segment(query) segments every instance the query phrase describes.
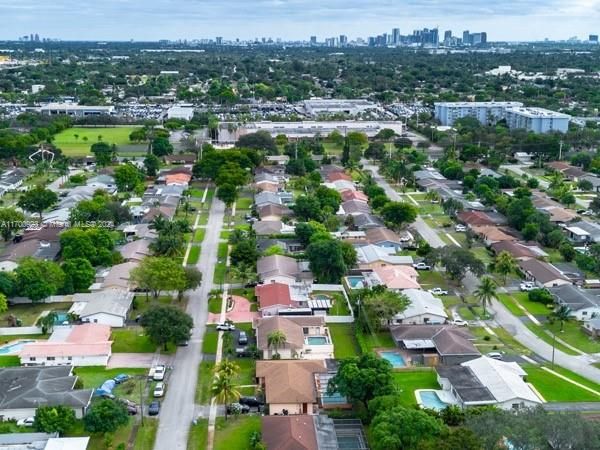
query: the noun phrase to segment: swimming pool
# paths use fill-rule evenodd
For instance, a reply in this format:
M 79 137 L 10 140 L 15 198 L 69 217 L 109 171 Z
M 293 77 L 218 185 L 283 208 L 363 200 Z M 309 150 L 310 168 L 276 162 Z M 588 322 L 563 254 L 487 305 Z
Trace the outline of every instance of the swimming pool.
M 330 297 L 328 295 L 322 294 L 317 294 L 313 295 L 313 298 L 317 300 L 330 300 Z
M 336 392 L 331 395 L 328 395 L 324 394 L 321 399 L 323 404 L 327 404 L 330 405 L 335 404 L 339 404 L 343 405 L 348 403 L 348 401 L 346 397 L 341 394 L 337 392 Z
M 445 409 L 448 405 L 447 403 L 443 402 L 440 398 L 438 394 L 435 390 L 416 390 L 415 393 L 417 397 L 418 402 L 421 407 L 432 409 L 438 411 Z
M 57 311 L 56 314 L 56 318 L 54 322 L 54 325 L 62 325 L 68 323 L 69 323 L 69 317 L 67 312 L 63 312 Z
M 391 363 L 393 368 L 399 368 L 406 367 L 406 363 L 403 357 L 398 352 L 390 351 L 384 351 L 386 352 L 381 352 L 379 353 L 381 357 L 387 360 Z
M 365 278 L 362 276 L 347 276 L 346 280 L 351 289 L 361 289 L 365 287 Z
M 329 339 L 325 336 L 309 336 L 305 339 L 309 345 L 325 345 L 329 344 Z
M 16 353 L 20 351 L 25 344 L 32 342 L 35 342 L 32 340 L 22 340 L 1 346 L 0 347 L 0 353 L 1 355 L 10 354 Z

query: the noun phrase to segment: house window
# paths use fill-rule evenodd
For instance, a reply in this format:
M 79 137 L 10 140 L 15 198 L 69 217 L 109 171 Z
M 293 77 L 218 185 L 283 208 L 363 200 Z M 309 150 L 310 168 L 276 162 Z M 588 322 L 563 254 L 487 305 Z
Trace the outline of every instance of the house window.
M 309 333 L 309 328 L 307 327 L 303 327 L 303 333 L 304 335 L 308 335 Z
M 72 357 L 70 356 L 68 357 L 67 358 L 68 361 L 72 361 Z
M 30 361 L 36 361 L 36 357 L 30 357 Z
M 587 315 L 587 311 L 583 311 L 582 314 L 583 315 Z
M 47 360 L 50 361 L 54 361 L 55 359 L 55 357 L 47 357 Z

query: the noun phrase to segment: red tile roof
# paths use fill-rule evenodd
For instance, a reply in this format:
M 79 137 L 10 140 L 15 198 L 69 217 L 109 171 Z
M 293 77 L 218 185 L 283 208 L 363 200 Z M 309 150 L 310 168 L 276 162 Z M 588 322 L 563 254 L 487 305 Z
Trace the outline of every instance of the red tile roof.
M 340 180 L 352 181 L 352 178 L 350 176 L 343 172 L 333 172 L 327 175 L 327 177 L 328 181 L 331 182 L 335 181 Z
M 292 302 L 289 287 L 288 285 L 281 283 L 271 283 L 263 285 L 258 285 L 255 289 L 255 293 L 259 303 L 260 309 L 278 305 L 284 305 L 291 306 Z

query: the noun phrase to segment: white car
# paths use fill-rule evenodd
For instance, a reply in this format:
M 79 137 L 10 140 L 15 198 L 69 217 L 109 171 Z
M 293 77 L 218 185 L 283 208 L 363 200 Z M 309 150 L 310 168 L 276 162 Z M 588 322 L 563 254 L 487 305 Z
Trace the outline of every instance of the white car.
M 420 262 L 418 263 L 414 263 L 413 266 L 416 270 L 431 270 L 431 266 L 424 263 L 424 262 Z
M 156 385 L 153 392 L 153 397 L 157 398 L 162 397 L 163 397 L 165 388 L 165 386 L 163 382 L 160 382 L 156 384 Z
M 466 226 L 459 224 L 458 223 L 455 227 L 455 231 L 458 232 L 466 232 L 467 230 Z
M 458 326 L 465 327 L 463 326 L 468 326 L 468 324 L 465 320 L 461 319 L 456 319 L 452 321 L 452 324 Z
M 434 288 L 427 291 L 433 295 L 448 295 L 448 291 L 442 289 L 438 287 Z
M 487 357 L 498 360 L 502 360 L 503 359 L 503 355 L 499 352 L 490 352 L 486 354 Z
M 164 365 L 159 365 L 154 368 L 153 376 L 153 380 L 157 381 L 161 381 L 164 380 L 165 372 L 166 369 Z
M 520 284 L 520 290 L 525 292 L 534 290 L 536 288 L 533 282 L 524 282 Z
M 17 425 L 19 426 L 26 427 L 33 427 L 35 421 L 34 417 L 29 417 L 27 418 L 21 419 L 17 421 Z
M 233 331 L 236 329 L 234 324 L 230 323 L 220 323 L 216 325 L 216 330 L 221 331 Z

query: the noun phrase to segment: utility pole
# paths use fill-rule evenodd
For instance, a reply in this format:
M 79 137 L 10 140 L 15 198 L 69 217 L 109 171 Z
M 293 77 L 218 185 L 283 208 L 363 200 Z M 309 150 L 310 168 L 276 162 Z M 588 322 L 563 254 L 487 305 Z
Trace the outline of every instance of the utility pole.
M 552 351 L 552 355 L 551 368 L 554 369 L 555 353 L 555 349 L 556 335 L 553 331 Z
M 560 140 L 559 147 L 559 161 L 562 160 L 562 152 L 563 144 L 563 140 Z

